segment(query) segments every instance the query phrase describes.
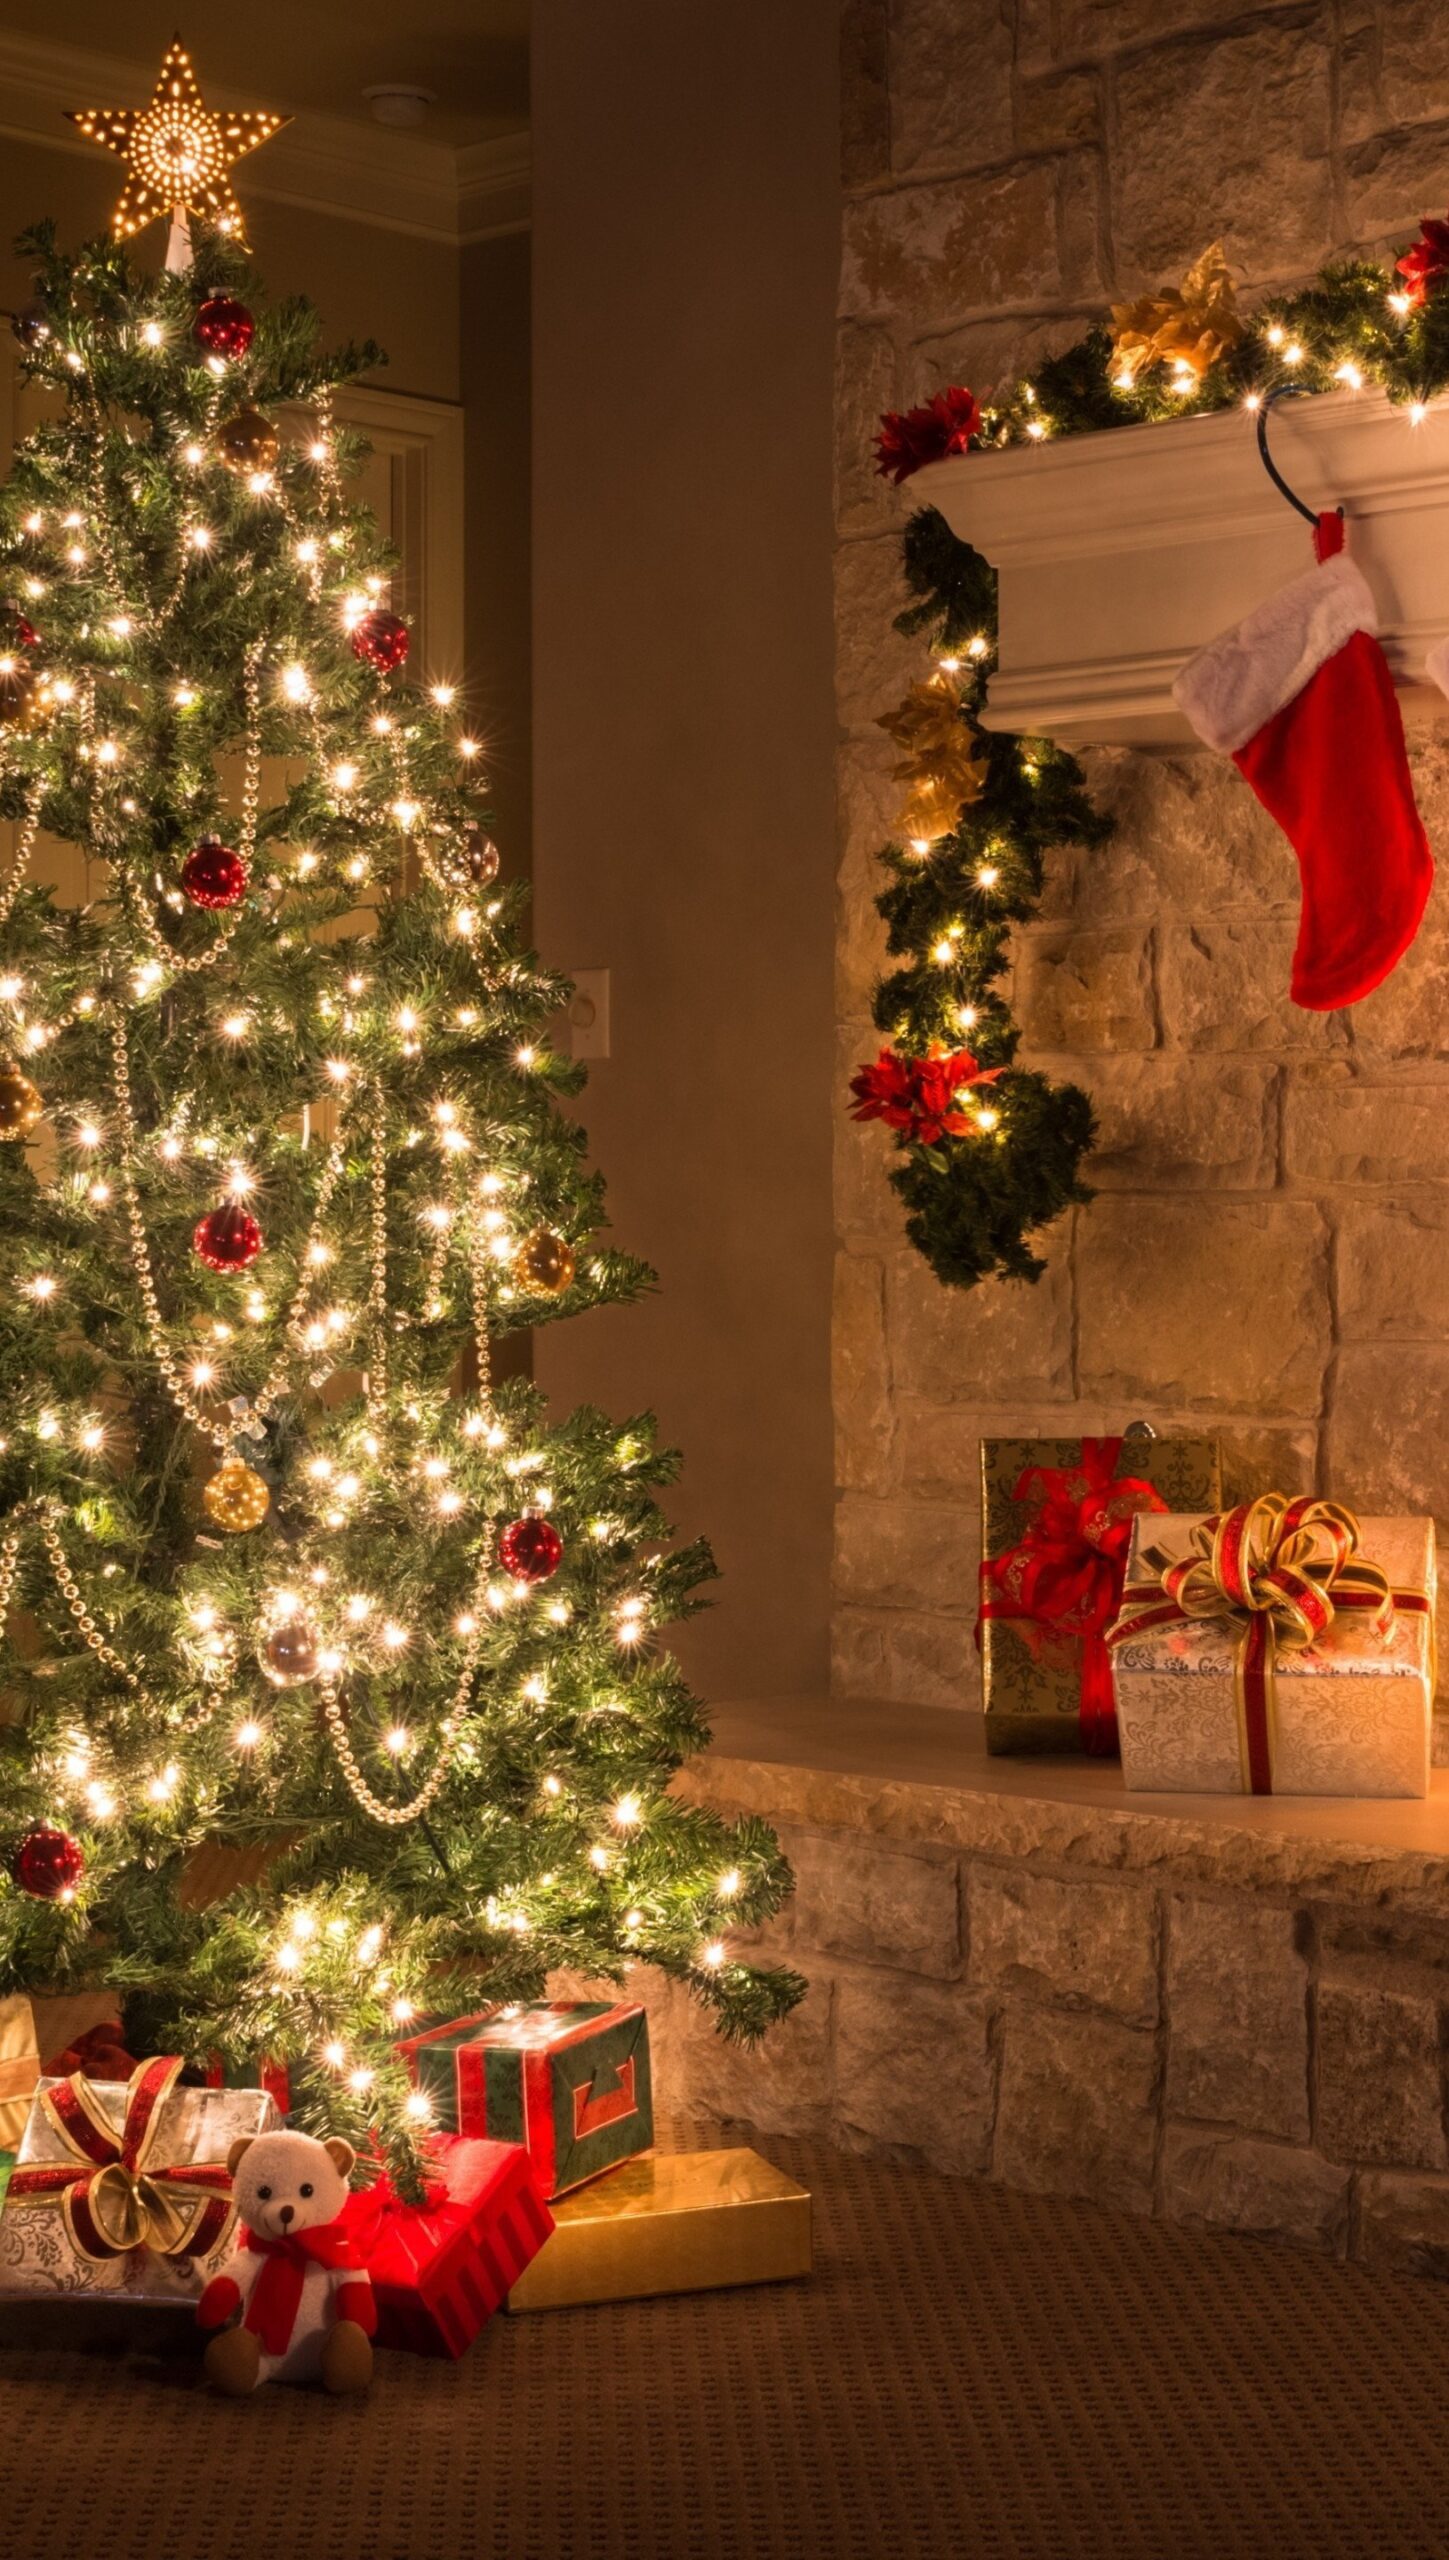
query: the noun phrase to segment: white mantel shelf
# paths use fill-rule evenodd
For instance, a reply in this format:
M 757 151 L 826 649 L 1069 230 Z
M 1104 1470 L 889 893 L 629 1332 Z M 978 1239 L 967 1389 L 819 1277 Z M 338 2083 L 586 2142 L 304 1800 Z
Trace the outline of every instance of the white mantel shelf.
M 1187 656 L 1312 562 L 1311 530 L 1271 485 L 1258 457 L 1253 416 L 1234 411 L 1074 436 L 929 464 L 911 481 L 911 497 L 934 506 L 999 572 L 999 662 L 990 684 L 983 725 L 1078 742 L 1188 743 L 1192 736 L 1171 700 L 1171 682 Z M 1382 636 L 1409 717 L 1426 716 L 1444 700 L 1420 678 L 1426 648 L 1449 632 L 1449 406 L 1436 407 L 1417 427 L 1381 393 L 1344 393 L 1280 400 L 1273 413 L 1270 444 L 1283 475 L 1311 507 L 1346 506 L 1350 549 L 1376 595 Z

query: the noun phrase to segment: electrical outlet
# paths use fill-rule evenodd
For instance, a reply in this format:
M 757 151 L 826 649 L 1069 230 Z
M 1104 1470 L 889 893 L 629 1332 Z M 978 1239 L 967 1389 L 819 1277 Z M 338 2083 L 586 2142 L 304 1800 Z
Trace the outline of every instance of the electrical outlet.
M 610 972 L 606 969 L 572 971 L 574 994 L 565 1014 L 570 1054 L 576 1061 L 595 1061 L 610 1057 Z

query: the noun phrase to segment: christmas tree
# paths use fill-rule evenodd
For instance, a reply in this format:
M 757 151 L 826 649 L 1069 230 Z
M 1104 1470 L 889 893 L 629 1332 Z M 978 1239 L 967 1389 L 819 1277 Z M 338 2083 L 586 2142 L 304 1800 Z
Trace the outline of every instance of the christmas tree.
M 333 414 L 336 387 L 379 358 L 369 345 L 325 355 L 308 305 L 261 307 L 234 212 L 223 210 L 177 271 L 147 272 L 117 240 L 62 255 L 45 229 L 28 237 L 36 297 L 15 319 L 28 376 L 55 397 L 0 496 L 0 806 L 17 848 L 0 896 L 0 1814 L 0 1989 L 108 1988 L 125 2001 L 129 2043 L 253 2079 L 262 2056 L 288 2064 L 296 2115 L 382 2153 L 412 2192 L 427 2112 L 393 2050 L 410 2021 L 540 1996 L 554 1968 L 617 1979 L 642 1962 L 685 1982 L 730 2035 L 755 2038 L 800 1995 L 799 1978 L 736 1960 L 730 1932 L 775 1910 L 790 1878 L 768 1827 L 722 1821 L 668 1793 L 671 1773 L 708 1738 L 698 1706 L 656 1638 L 712 1571 L 702 1545 L 671 1551 L 657 1497 L 673 1468 L 647 1417 L 550 1416 L 526 1377 L 494 1384 L 489 1350 L 503 1335 L 637 1295 L 649 1273 L 600 1241 L 602 1194 L 559 1102 L 580 1080 L 545 1032 L 566 991 L 522 941 L 523 891 L 502 886 L 480 803 L 477 753 L 448 684 L 409 681 L 409 629 L 389 605 L 393 559 L 346 486 L 362 450 Z M 95 894 L 71 909 L 26 876 L 42 834 L 82 848 Z

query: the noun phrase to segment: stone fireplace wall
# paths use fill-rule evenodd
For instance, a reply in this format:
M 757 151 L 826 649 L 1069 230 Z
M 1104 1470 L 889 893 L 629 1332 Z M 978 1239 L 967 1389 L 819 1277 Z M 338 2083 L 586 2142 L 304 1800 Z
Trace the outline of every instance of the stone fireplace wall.
M 982 1433 L 1100 1431 L 1136 1417 L 1221 1430 L 1233 1489 L 1329 1490 L 1363 1509 L 1449 1512 L 1449 929 L 1441 886 L 1415 949 L 1382 991 L 1349 1013 L 1296 1012 L 1286 994 L 1298 885 L 1290 850 L 1234 773 L 1207 756 L 1096 748 L 1083 761 L 1118 830 L 1102 852 L 1055 859 L 1039 916 L 1015 946 L 1015 996 L 1029 1058 L 1086 1086 L 1100 1118 L 1095 1204 L 1056 1226 L 1041 1284 L 947 1291 L 904 1243 L 882 1132 L 837 1119 L 835 1678 L 841 1692 L 966 1709 L 980 1699 L 971 1632 L 978 1551 L 977 1444 Z M 1228 10 L 1175 0 L 846 0 L 837 502 L 838 683 L 842 838 L 838 940 L 838 1088 L 873 1047 L 869 994 L 883 954 L 874 852 L 891 828 L 890 748 L 871 722 L 924 666 L 924 652 L 896 637 L 898 530 L 909 505 L 871 474 L 875 417 L 951 381 L 982 389 L 1074 337 L 1109 300 L 1171 280 L 1218 235 L 1250 290 L 1306 277 L 1329 255 L 1399 243 L 1449 198 L 1449 23 L 1420 0 Z M 1449 748 L 1427 730 L 1410 739 L 1422 810 L 1439 858 L 1449 857 Z

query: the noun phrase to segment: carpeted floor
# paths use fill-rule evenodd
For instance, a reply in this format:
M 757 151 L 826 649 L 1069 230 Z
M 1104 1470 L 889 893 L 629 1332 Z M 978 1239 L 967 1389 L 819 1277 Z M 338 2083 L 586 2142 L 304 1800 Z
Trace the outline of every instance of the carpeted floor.
M 241 2405 L 212 2400 L 190 2368 L 61 2352 L 0 2354 L 0 2553 L 4 2560 L 555 2560 L 930 2560 L 1241 2560 L 1447 2560 L 1449 2545 L 1449 2289 L 1384 2279 L 1230 2238 L 1188 2237 L 1099 2211 L 769 2142 L 762 2146 L 817 2194 L 818 2272 L 809 2284 L 495 2321 L 460 2367 L 387 2355 L 366 2406 L 274 2388 Z

